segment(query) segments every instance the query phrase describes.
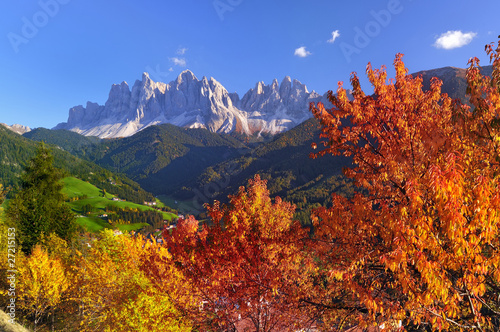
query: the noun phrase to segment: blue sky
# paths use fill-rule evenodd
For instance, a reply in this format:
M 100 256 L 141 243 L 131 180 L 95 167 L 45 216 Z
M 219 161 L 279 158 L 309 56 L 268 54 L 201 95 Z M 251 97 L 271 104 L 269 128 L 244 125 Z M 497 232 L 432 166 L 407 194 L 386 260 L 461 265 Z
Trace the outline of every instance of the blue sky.
M 488 64 L 483 45 L 496 41 L 500 31 L 497 15 L 500 11 L 500 2 L 480 0 L 473 1 L 383 0 L 334 1 L 318 0 L 142 0 L 25 0 L 21 1 L 5 0 L 0 2 L 0 122 L 50 128 L 67 120 L 69 108 L 91 101 L 104 104 L 112 84 L 126 81 L 131 85 L 147 70 L 154 80 L 169 82 L 185 69 L 190 69 L 200 79 L 204 76 L 215 78 L 231 92 L 238 92 L 241 96 L 259 81 L 270 84 L 275 77 L 280 81 L 287 75 L 297 79 L 319 93 L 337 88 L 337 81 L 344 81 L 347 87 L 351 71 L 356 71 L 362 79 L 363 88 L 370 90 L 364 74 L 368 61 L 376 68 L 384 64 L 390 69 L 396 53 L 405 53 L 404 61 L 411 72 L 447 66 L 465 67 L 470 56 L 478 56 L 484 65 Z

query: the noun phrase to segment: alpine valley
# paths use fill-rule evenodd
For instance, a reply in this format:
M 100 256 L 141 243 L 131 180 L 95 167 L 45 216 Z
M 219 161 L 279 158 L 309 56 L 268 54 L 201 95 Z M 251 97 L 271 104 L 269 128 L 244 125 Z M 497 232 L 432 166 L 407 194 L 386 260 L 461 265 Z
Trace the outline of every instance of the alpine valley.
M 268 186 L 272 195 L 278 195 L 298 206 L 298 218 L 306 222 L 310 207 L 328 204 L 332 188 L 348 196 L 354 192 L 353 185 L 342 176 L 342 168 L 350 163 L 348 158 L 328 156 L 314 161 L 310 160 L 311 143 L 319 141 L 319 126 L 308 110 L 309 103 L 321 101 L 328 105 L 325 95 L 308 91 L 305 85 L 286 76 L 280 85 L 276 79 L 269 85 L 259 82 L 241 98 L 236 93 L 230 93 L 214 78 L 198 80 L 191 71 L 184 71 L 176 80 L 167 84 L 153 81 L 147 73 L 130 89 L 126 82 L 112 86 L 108 100 L 104 106 L 89 102 L 86 107 L 77 106 L 70 109 L 68 121 L 51 130 L 38 128 L 22 134 L 25 138 L 45 142 L 116 174 L 123 174 L 137 183 L 148 192 L 169 197 L 172 207 L 188 213 L 203 213 L 203 203 L 211 202 L 215 199 L 224 201 L 256 173 L 269 181 Z M 439 77 L 443 82 L 443 90 L 453 98 L 466 100 L 465 69 L 446 67 L 417 73 L 423 77 L 424 88 L 428 87 L 431 77 Z M 23 160 L 9 160 L 8 165 L 23 164 Z M 486 74 L 491 73 L 491 66 L 483 68 Z

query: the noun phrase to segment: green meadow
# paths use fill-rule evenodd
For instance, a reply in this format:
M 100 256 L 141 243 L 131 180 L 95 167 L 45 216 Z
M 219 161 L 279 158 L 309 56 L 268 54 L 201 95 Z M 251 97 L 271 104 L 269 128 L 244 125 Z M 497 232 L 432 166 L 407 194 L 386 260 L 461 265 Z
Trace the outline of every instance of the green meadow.
M 64 184 L 62 192 L 70 199 L 68 203 L 74 212 L 78 214 L 82 214 L 82 207 L 89 204 L 93 207 L 95 212 L 85 216 L 78 216 L 76 219 L 77 223 L 82 226 L 87 230 L 93 232 L 97 232 L 107 228 L 110 229 L 116 228 L 122 231 L 136 231 L 148 225 L 145 223 L 119 224 L 114 227 L 105 220 L 98 216 L 104 214 L 106 206 L 111 205 L 124 209 L 125 208 L 136 209 L 141 211 L 154 210 L 152 207 L 130 202 L 112 200 L 115 196 L 109 193 L 105 193 L 105 197 L 103 197 L 103 191 L 89 183 L 73 177 L 67 177 L 62 180 Z M 4 216 L 6 201 L 0 207 L 0 224 L 3 224 L 5 220 L 5 214 Z M 177 217 L 174 213 L 162 212 L 164 220 L 171 220 Z M 157 200 L 158 208 L 165 205 L 159 200 Z M 87 197 L 83 199 L 77 199 L 75 198 Z
M 115 196 L 108 193 L 103 198 L 103 191 L 89 183 L 73 177 L 67 177 L 62 180 L 64 184 L 63 192 L 70 200 L 69 204 L 76 213 L 82 213 L 83 206 L 90 205 L 97 211 L 89 216 L 82 216 L 77 218 L 77 223 L 90 231 L 99 231 L 105 228 L 112 228 L 112 226 L 103 219 L 98 217 L 98 215 L 105 213 L 105 208 L 109 205 L 124 209 L 125 208 L 136 209 L 141 211 L 154 210 L 152 207 L 135 203 L 118 200 L 112 200 Z M 136 223 L 134 224 L 125 224 L 116 226 L 119 230 L 126 231 L 136 230 L 140 229 L 146 225 L 145 223 Z M 162 212 L 164 219 L 169 221 L 176 217 L 174 213 Z M 83 199 L 73 200 L 76 198 L 81 198 Z

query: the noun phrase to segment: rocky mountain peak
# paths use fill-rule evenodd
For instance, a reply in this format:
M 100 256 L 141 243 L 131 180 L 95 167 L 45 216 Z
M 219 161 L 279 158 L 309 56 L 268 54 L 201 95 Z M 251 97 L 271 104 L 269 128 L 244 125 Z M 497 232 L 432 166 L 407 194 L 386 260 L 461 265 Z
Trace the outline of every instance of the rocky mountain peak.
M 316 96 L 308 93 L 305 85 L 287 76 L 280 85 L 275 78 L 269 86 L 260 81 L 240 99 L 237 93 L 229 93 L 224 86 L 213 78 L 203 77 L 201 81 L 189 70 L 185 70 L 173 81 L 167 84 L 153 81 L 147 73 L 143 73 L 141 81 L 137 80 L 132 88 L 125 82 L 112 85 L 108 98 L 104 106 L 89 102 L 86 107 L 77 106 L 70 109 L 68 122 L 60 124 L 55 128 L 72 130 L 83 134 L 104 137 L 114 137 L 129 136 L 148 126 L 163 123 L 169 123 L 179 126 L 195 128 L 205 128 L 211 131 L 228 133 L 234 131 L 250 134 L 267 132 L 273 134 L 288 130 L 311 116 L 308 109 L 309 99 Z
M 308 93 L 307 87 L 299 81 L 296 79 L 293 80 L 293 86 L 292 84 L 293 89 L 298 91 L 302 93 Z
M 179 74 L 176 81 L 177 84 L 188 83 L 194 81 L 198 81 L 198 80 L 194 74 L 189 70 L 185 70 Z
M 20 135 L 31 131 L 31 128 L 27 126 L 25 126 L 18 124 L 8 125 L 4 123 L 0 123 L 0 125 L 1 125 L 10 130 Z

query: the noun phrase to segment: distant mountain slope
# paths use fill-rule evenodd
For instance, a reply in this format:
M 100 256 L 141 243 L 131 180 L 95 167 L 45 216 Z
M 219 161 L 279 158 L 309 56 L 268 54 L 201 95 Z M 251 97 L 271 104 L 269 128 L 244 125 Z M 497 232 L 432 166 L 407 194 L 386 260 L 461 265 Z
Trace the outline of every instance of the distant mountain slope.
M 148 128 L 128 138 L 107 141 L 103 142 L 106 151 L 96 162 L 105 167 L 116 171 L 125 173 L 133 179 L 137 181 L 147 190 L 159 194 L 165 193 L 170 186 L 181 185 L 209 166 L 238 155 L 241 150 L 247 150 L 246 146 L 236 139 L 228 135 L 212 133 L 204 129 L 191 129 L 181 128 L 170 124 L 166 124 Z
M 16 133 L 21 135 L 30 131 L 31 131 L 31 128 L 29 127 L 17 124 L 12 125 L 8 125 L 4 123 L 0 123 L 0 125 L 1 125 L 11 130 Z
M 166 192 L 170 186 L 182 186 L 184 182 L 191 180 L 207 167 L 225 160 L 239 155 L 248 150 L 247 146 L 239 140 L 229 135 L 213 133 L 203 129 L 195 129 L 183 128 L 168 124 L 152 126 L 130 137 L 119 139 L 107 139 L 101 140 L 94 137 L 88 137 L 65 130 L 36 130 L 32 135 L 25 134 L 26 137 L 56 145 L 80 157 L 94 162 L 114 172 L 123 173 L 134 180 L 139 182 L 146 190 L 159 194 Z
M 50 144 L 56 145 L 64 150 L 73 154 L 82 155 L 93 152 L 93 147 L 100 143 L 100 139 L 92 136 L 84 136 L 68 130 L 51 130 L 44 128 L 37 128 L 23 134 L 23 136 L 35 141 L 43 141 Z
M 170 186 L 167 193 L 182 200 L 193 200 L 201 213 L 203 203 L 211 202 L 215 199 L 225 202 L 229 194 L 235 194 L 240 186 L 245 186 L 248 179 L 259 173 L 263 179 L 268 179 L 268 188 L 273 196 L 278 195 L 297 205 L 299 209 L 308 208 L 316 204 L 326 204 L 329 200 L 332 191 L 342 192 L 346 195 L 350 195 L 354 192 L 350 182 L 343 178 L 342 168 L 350 164 L 350 160 L 342 157 L 327 156 L 313 160 L 308 157 L 312 151 L 311 142 L 318 141 L 319 129 L 319 122 L 315 119 L 311 118 L 298 126 L 275 137 L 272 141 L 261 144 L 249 152 L 207 168 L 197 177 L 195 181 L 185 182 L 183 187 Z M 308 205 L 304 203 L 306 197 Z
M 305 86 L 298 81 L 286 76 L 280 85 L 276 79 L 268 86 L 260 81 L 241 98 L 235 93 L 229 93 L 224 86 L 212 78 L 198 80 L 191 71 L 187 70 L 179 75 L 176 80 L 169 83 L 154 82 L 147 73 L 143 74 L 141 81 L 137 80 L 131 89 L 126 82 L 113 85 L 105 105 L 88 102 L 86 107 L 78 106 L 70 108 L 68 122 L 59 124 L 55 129 L 68 129 L 85 135 L 98 136 L 102 138 L 123 137 L 130 136 L 152 125 L 167 123 L 190 128 L 205 128 L 212 132 L 224 133 L 235 132 L 249 134 L 269 133 L 274 134 L 285 131 L 299 124 L 311 116 L 308 110 L 309 101 L 320 101 L 321 96 L 314 91 L 310 93 Z
M 59 148 L 53 147 L 54 163 L 56 167 L 61 169 L 69 174 L 84 180 L 86 180 L 95 185 L 128 200 L 141 203 L 146 200 L 151 201 L 154 197 L 145 191 L 135 182 L 123 175 L 118 175 L 89 161 L 79 158 Z M 13 132 L 1 126 L 0 127 L 0 171 L 0 180 L 2 184 L 6 186 L 10 185 L 17 186 L 20 182 L 20 176 L 26 163 L 35 155 L 38 143 Z
M 413 77 L 420 76 L 422 77 L 424 90 L 429 90 L 431 78 L 436 77 L 443 81 L 442 91 L 448 94 L 451 98 L 460 100 L 464 103 L 468 103 L 468 98 L 466 94 L 467 83 L 466 78 L 466 69 L 451 67 L 445 67 L 436 69 L 422 71 L 412 74 Z M 483 75 L 491 76 L 492 70 L 492 66 L 484 66 L 481 71 Z

